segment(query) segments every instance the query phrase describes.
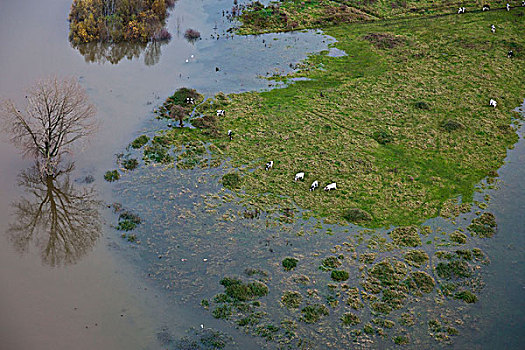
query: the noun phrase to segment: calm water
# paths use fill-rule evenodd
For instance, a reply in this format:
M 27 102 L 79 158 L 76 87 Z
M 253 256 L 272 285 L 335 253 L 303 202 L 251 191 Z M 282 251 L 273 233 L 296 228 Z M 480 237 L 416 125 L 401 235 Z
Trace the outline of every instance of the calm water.
M 260 348 L 266 344 L 247 337 L 226 323 L 215 319 L 198 305 L 201 298 L 207 298 L 219 291 L 218 280 L 226 274 L 240 273 L 248 264 L 275 268 L 284 254 L 302 254 L 308 249 L 326 250 L 341 241 L 342 233 L 320 239 L 316 236 L 293 237 L 289 232 L 266 226 L 263 220 L 232 223 L 221 219 L 202 202 L 199 195 L 219 191 L 217 179 L 197 170 L 180 173 L 174 170 L 140 169 L 111 186 L 101 179 L 104 171 L 115 167 L 115 153 L 121 152 L 136 135 L 163 127 L 163 123 L 151 120 L 151 110 L 180 85 L 193 87 L 208 95 L 219 91 L 236 92 L 268 88 L 268 81 L 255 78 L 285 71 L 308 53 L 326 49 L 330 40 L 314 32 L 225 39 L 223 31 L 228 25 L 222 16 L 222 10 L 230 8 L 232 1 L 180 0 L 169 20 L 168 29 L 175 34 L 171 43 L 157 47 L 121 47 L 110 54 L 106 47 L 87 47 L 82 50 L 86 58 L 67 42 L 67 16 L 71 0 L 19 1 L 0 1 L 0 96 L 22 101 L 23 90 L 38 78 L 52 74 L 78 77 L 97 107 L 102 128 L 86 149 L 75 153 L 76 169 L 70 176 L 76 180 L 92 174 L 99 199 L 106 203 L 119 202 L 143 215 L 145 222 L 137 232 L 144 239 L 140 246 L 128 244 L 109 226 L 115 224 L 115 215 L 109 210 L 101 210 L 104 231 L 92 247 L 76 263 L 52 268 L 42 257 L 35 241 L 27 253 L 20 255 L 4 234 L 0 236 L 0 340 L 1 349 L 160 349 L 157 333 L 162 331 L 175 339 L 201 324 L 221 330 L 234 337 L 239 348 Z M 525 342 L 523 309 L 525 228 L 522 214 L 525 209 L 525 144 L 521 138 L 514 150 L 509 151 L 508 162 L 500 171 L 501 187 L 491 192 L 490 211 L 496 214 L 499 227 L 498 234 L 483 246 L 492 262 L 484 271 L 486 286 L 472 312 L 479 321 L 466 337 L 458 337 L 454 348 L 520 348 Z M 33 165 L 29 160 L 23 160 L 8 142 L 0 142 L 0 232 L 6 231 L 10 223 L 17 220 L 11 205 L 24 195 L 24 188 L 17 185 L 17 174 Z M 192 27 L 201 31 L 203 40 L 191 45 L 176 33 Z M 217 209 L 220 215 L 237 215 L 238 206 L 226 204 Z M 226 243 L 219 246 L 213 244 L 220 236 Z M 184 195 L 191 186 L 195 195 Z M 310 222 L 299 227 L 308 231 Z M 200 217 L 190 215 L 198 209 Z

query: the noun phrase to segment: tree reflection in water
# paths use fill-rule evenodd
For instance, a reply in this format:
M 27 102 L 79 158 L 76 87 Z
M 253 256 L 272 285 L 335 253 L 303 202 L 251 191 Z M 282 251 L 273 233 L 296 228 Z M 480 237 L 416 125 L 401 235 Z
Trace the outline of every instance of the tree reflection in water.
M 167 44 L 169 41 L 152 41 L 147 43 L 135 42 L 121 42 L 117 43 L 97 42 L 85 43 L 87 44 L 71 45 L 76 49 L 84 56 L 86 62 L 93 63 L 104 63 L 109 62 L 112 64 L 118 64 L 124 57 L 129 60 L 138 59 L 144 50 L 144 63 L 149 66 L 156 65 L 159 61 L 161 53 L 161 46 Z
M 14 203 L 16 223 L 11 224 L 8 229 L 7 234 L 17 250 L 21 253 L 27 252 L 32 242 L 41 253 L 42 262 L 53 267 L 75 263 L 93 248 L 96 241 L 100 237 L 101 223 L 99 209 L 101 202 L 97 199 L 94 189 L 82 186 L 77 188 L 70 180 L 69 174 L 73 169 L 73 163 L 52 176 L 42 175 L 36 165 L 22 172 L 19 176 L 19 186 L 24 187 L 29 196 L 21 197 L 19 202 Z

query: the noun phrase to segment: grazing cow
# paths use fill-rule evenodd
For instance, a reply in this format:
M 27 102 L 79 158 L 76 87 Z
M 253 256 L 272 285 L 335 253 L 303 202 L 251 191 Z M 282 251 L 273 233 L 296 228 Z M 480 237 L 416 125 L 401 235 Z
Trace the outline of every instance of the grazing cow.
M 460 7 L 458 10 L 458 14 L 462 14 L 465 13 L 466 9 L 465 7 Z
M 187 97 L 186 99 L 186 103 L 189 104 L 194 104 L 195 102 L 194 98 L 190 97 Z
M 492 33 L 495 33 L 496 29 L 495 25 L 491 25 L 491 29 Z
M 483 5 L 482 10 L 483 11 L 489 11 L 490 10 L 490 6 L 488 5 Z
M 508 58 L 512 58 L 514 55 L 513 51 L 511 49 L 508 53 Z
M 496 108 L 497 104 L 497 103 L 494 99 L 490 99 L 489 105 L 492 107 Z
M 314 191 L 318 186 L 319 188 L 319 184 L 317 180 L 313 182 L 310 187 L 310 191 Z
M 217 117 L 224 116 L 225 114 L 225 110 L 217 110 L 216 113 L 217 113 Z
M 228 134 L 230 141 L 232 140 L 232 136 L 233 134 L 232 130 L 228 130 Z
M 510 5 L 508 2 L 506 5 L 506 10 L 509 11 L 510 11 Z
M 300 172 L 296 174 L 295 177 L 294 181 L 303 180 L 304 180 L 304 176 L 305 174 L 304 172 Z
M 272 169 L 273 165 L 273 161 L 268 161 L 270 162 L 266 163 L 266 167 L 265 170 L 267 171 L 271 169 Z
M 525 7 L 525 0 L 523 1 L 522 2 L 522 7 Z
M 328 184 L 325 188 L 324 186 L 324 191 L 328 191 L 337 189 L 335 181 L 334 183 Z

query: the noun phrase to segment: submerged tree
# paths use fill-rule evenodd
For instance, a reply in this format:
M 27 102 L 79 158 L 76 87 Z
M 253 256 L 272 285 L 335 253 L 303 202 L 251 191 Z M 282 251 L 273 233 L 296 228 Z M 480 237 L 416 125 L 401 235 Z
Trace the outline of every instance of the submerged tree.
M 11 141 L 27 156 L 34 157 L 42 174 L 51 175 L 56 175 L 61 157 L 66 153 L 70 152 L 73 144 L 94 132 L 96 128 L 95 113 L 95 107 L 89 101 L 85 91 L 76 80 L 72 79 L 59 80 L 55 78 L 49 78 L 36 83 L 27 93 L 26 99 L 27 103 L 24 111 L 19 110 L 13 101 L 9 100 L 3 102 L 0 108 L 0 117 L 3 121 L 4 127 L 11 137 Z
M 15 222 L 9 226 L 7 234 L 17 250 L 22 253 L 28 251 L 32 241 L 40 251 L 43 262 L 51 266 L 56 266 L 75 263 L 91 249 L 100 235 L 101 223 L 99 209 L 101 202 L 97 199 L 93 188 L 76 188 L 69 178 L 69 173 L 74 169 L 72 163 L 53 175 L 42 174 L 36 165 L 19 174 L 19 185 L 25 188 L 31 196 L 21 198 L 19 202 L 13 204 L 15 208 Z

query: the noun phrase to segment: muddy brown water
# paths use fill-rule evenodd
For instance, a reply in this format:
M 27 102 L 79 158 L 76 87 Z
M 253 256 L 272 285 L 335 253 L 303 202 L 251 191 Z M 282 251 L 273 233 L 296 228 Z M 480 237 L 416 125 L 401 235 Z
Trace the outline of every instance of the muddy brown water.
M 204 1 L 179 0 L 169 20 L 168 28 L 175 36 L 169 44 L 143 51 L 139 48 L 120 48 L 130 52 L 114 64 L 107 61 L 107 52 L 86 47 L 87 58 L 68 44 L 66 19 L 71 0 L 29 1 L 0 1 L 0 96 L 22 101 L 24 89 L 37 79 L 52 74 L 78 77 L 97 107 L 102 126 L 87 148 L 75 151 L 76 171 L 70 176 L 77 180 L 91 174 L 100 199 L 106 203 L 124 199 L 123 204 L 141 211 L 146 219 L 161 218 L 161 222 L 153 222 L 147 231 L 164 230 L 173 219 L 169 210 L 154 213 L 150 204 L 170 200 L 164 192 L 167 183 L 198 185 L 199 172 L 194 172 L 194 178 L 170 180 L 168 173 L 158 171 L 144 175 L 151 176 L 164 183 L 149 193 L 140 171 L 115 186 L 101 180 L 104 172 L 115 167 L 115 153 L 121 152 L 136 135 L 166 126 L 152 119 L 151 109 L 179 86 L 194 87 L 208 95 L 219 91 L 236 92 L 268 88 L 268 82 L 255 77 L 289 70 L 289 65 L 303 58 L 306 53 L 325 49 L 330 40 L 314 32 L 225 39 L 223 31 L 227 26 L 220 12 L 232 5 L 229 1 Z M 51 267 L 42 259 L 37 242 L 33 242 L 28 252 L 21 255 L 4 234 L 0 235 L 0 349 L 161 349 L 157 334 L 165 330 L 174 338 L 184 336 L 191 327 L 199 328 L 201 323 L 233 336 L 238 347 L 244 349 L 272 346 L 246 336 L 223 321 L 216 320 L 196 304 L 202 295 L 209 297 L 221 289 L 217 285 L 218 275 L 241 272 L 247 263 L 274 265 L 279 263 L 273 256 L 287 251 L 278 233 L 271 253 L 267 250 L 264 231 L 255 245 L 250 237 L 237 233 L 228 253 L 228 245 L 219 249 L 218 254 L 225 254 L 225 262 L 205 267 L 199 254 L 216 251 L 204 231 L 192 236 L 191 231 L 205 229 L 207 222 L 182 227 L 189 232 L 182 236 L 152 242 L 154 249 L 137 248 L 124 242 L 112 227 L 116 217 L 108 210 L 100 210 L 104 223 L 101 235 L 92 248 L 73 264 Z M 482 246 L 493 262 L 485 269 L 486 285 L 472 313 L 480 323 L 455 341 L 454 348 L 519 348 L 525 343 L 523 290 L 525 286 L 524 236 L 525 187 L 522 180 L 525 175 L 525 143 L 521 139 L 514 150 L 509 151 L 508 162 L 500 171 L 502 182 L 499 189 L 491 192 L 492 200 L 489 210 L 496 214 L 499 226 L 498 234 Z M 16 217 L 11 204 L 26 194 L 17 183 L 17 176 L 32 164 L 3 139 L 0 144 L 0 232 L 5 232 Z M 177 34 L 177 26 L 183 31 L 191 27 L 201 31 L 203 39 L 192 45 Z M 301 255 L 301 245 L 308 246 L 315 237 L 292 240 L 296 247 L 290 250 Z M 215 277 L 204 286 L 216 286 L 208 292 L 191 280 L 202 281 L 204 272 Z M 169 264 L 156 262 L 158 251 L 180 268 L 174 275 Z M 316 247 L 326 249 L 338 241 L 337 234 Z M 186 284 L 186 289 L 171 293 L 170 285 Z M 179 259 L 182 255 L 195 265 L 185 268 Z M 171 250 L 164 246 L 154 246 L 158 242 L 181 246 Z M 216 182 L 208 180 L 204 188 L 216 190 Z M 192 207 L 193 203 L 181 201 L 180 207 Z M 115 61 L 124 55 L 120 52 L 111 57 Z M 158 279 L 148 278 L 148 274 L 159 273 Z M 244 249 L 250 244 L 256 256 Z M 203 245 L 192 253 L 191 247 Z M 210 216 L 210 226 L 217 223 Z M 236 256 L 237 251 L 247 255 Z

